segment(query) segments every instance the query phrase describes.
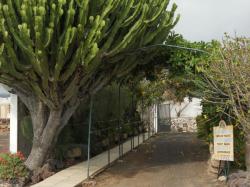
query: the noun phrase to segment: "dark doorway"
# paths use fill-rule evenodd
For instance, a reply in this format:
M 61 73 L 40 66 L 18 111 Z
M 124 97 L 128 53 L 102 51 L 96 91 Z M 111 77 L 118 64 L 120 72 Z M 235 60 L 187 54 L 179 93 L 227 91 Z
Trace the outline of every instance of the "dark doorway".
M 170 108 L 170 104 L 159 104 L 158 107 L 158 132 L 167 132 L 171 130 L 171 117 Z

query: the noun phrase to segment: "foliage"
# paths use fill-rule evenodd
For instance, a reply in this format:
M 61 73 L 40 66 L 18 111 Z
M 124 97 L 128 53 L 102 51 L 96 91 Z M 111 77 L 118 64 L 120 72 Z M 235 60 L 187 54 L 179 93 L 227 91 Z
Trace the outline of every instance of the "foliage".
M 20 152 L 19 152 L 15 154 L 7 153 L 0 154 L 0 179 L 4 180 L 5 181 L 11 181 L 9 180 L 24 178 L 28 176 L 28 171 L 25 166 L 24 163 L 24 157 L 22 153 Z
M 141 60 L 136 60 L 137 56 L 118 55 L 124 52 L 154 43 L 161 43 L 179 19 L 174 19 L 174 14 L 177 7 L 175 3 L 170 11 L 167 10 L 169 0 L 158 1 L 148 0 L 130 1 L 126 0 L 122 1 L 116 0 L 104 1 L 62 0 L 54 2 L 44 0 L 40 1 L 28 1 L 24 0 L 18 1 L 10 0 L 12 1 L 4 0 L 0 5 L 0 13 L 1 23 L 0 28 L 1 58 L 1 72 L 0 81 L 8 85 L 17 91 L 28 94 L 34 94 L 51 109 L 56 108 L 62 103 L 66 103 L 77 98 L 79 94 L 83 95 L 87 92 L 94 92 L 95 88 L 110 76 L 121 76 L 125 74 L 135 67 L 137 63 L 141 63 Z M 94 76 L 96 84 L 91 83 Z M 106 78 L 102 77 L 105 73 Z
M 225 114 L 215 109 L 218 107 L 212 103 L 207 103 L 206 101 L 202 101 L 202 110 L 203 108 L 202 115 L 201 115 L 196 118 L 197 124 L 197 134 L 198 138 L 202 139 L 209 143 L 213 142 L 213 127 L 218 125 L 221 119 L 225 120 L 226 121 L 228 125 L 234 125 L 234 153 L 235 157 L 233 164 L 233 166 L 237 168 L 244 169 L 245 167 L 244 159 L 245 159 L 244 152 L 245 154 L 244 139 L 244 134 L 238 126 L 236 121 L 232 118 L 229 117 Z
M 172 33 L 165 39 L 164 45 L 160 46 L 158 50 L 159 54 L 157 57 L 157 63 L 154 68 L 149 64 L 147 69 L 144 70 L 144 77 L 147 79 L 139 80 L 140 82 L 138 88 L 140 95 L 143 99 L 145 105 L 149 105 L 155 102 L 158 102 L 164 100 L 172 100 L 176 102 L 181 102 L 184 98 L 188 96 L 192 97 L 194 94 L 193 92 L 197 90 L 197 87 L 194 81 L 195 77 L 201 72 L 204 65 L 204 59 L 209 58 L 209 51 L 211 51 L 216 43 L 215 41 L 208 43 L 202 42 L 191 42 L 186 40 L 179 34 Z
M 121 132 L 129 135 L 133 134 L 134 129 L 138 128 L 136 124 L 132 124 L 136 121 L 140 121 L 140 117 L 136 109 L 136 105 L 138 101 L 135 95 L 127 86 L 123 85 L 120 88 L 120 109 L 119 106 L 119 84 L 113 83 L 103 89 L 99 92 L 93 97 L 92 126 L 91 145 L 93 146 L 91 149 L 93 154 L 98 153 L 95 151 L 100 151 L 100 146 L 98 143 L 105 139 L 110 138 L 110 144 L 114 144 L 116 140 L 115 141 L 115 137 L 119 134 L 117 127 L 120 117 L 120 124 L 122 127 Z M 55 150 L 55 154 L 56 158 L 60 159 L 64 159 L 64 154 L 67 150 L 69 144 L 87 144 L 88 132 L 89 101 L 81 103 L 79 107 L 73 115 L 69 122 L 69 125 L 65 127 L 59 137 L 57 145 Z
M 161 44 L 179 20 L 175 13 L 177 6 L 173 3 L 172 9 L 168 9 L 169 0 L 111 0 L 107 1 L 97 0 L 60 0 L 56 1 L 40 0 L 1 0 L 0 5 L 0 82 L 10 87 L 19 97 L 26 106 L 31 114 L 34 135 L 32 151 L 26 162 L 27 166 L 31 169 L 41 166 L 44 161 L 47 152 L 52 149 L 62 129 L 67 125 L 70 118 L 82 100 L 86 101 L 89 96 L 94 94 L 113 80 L 125 77 L 136 67 L 152 62 L 157 53 L 153 51 L 139 51 L 138 49 L 155 44 Z M 39 157 L 35 157 L 39 150 L 43 153 Z
M 212 51 L 210 57 L 204 60 L 204 66 L 202 70 L 202 77 L 195 83 L 201 88 L 202 92 L 201 91 L 203 110 L 203 115 L 197 119 L 198 125 L 198 132 L 199 136 L 209 141 L 212 141 L 212 127 L 218 125 L 219 120 L 224 119 L 229 124 L 234 125 L 234 136 L 235 160 L 234 164 L 239 168 L 244 168 L 245 166 L 244 159 L 248 157 L 245 154 L 245 136 L 248 132 L 249 124 L 249 115 L 248 113 L 250 100 L 249 95 L 250 76 L 249 72 L 250 68 L 249 57 L 249 40 L 245 38 L 231 38 L 226 35 L 225 39 L 221 45 L 216 45 Z
M 250 40 L 245 38 L 231 38 L 227 35 L 226 38 L 223 42 L 223 44 L 219 50 L 214 50 L 211 56 L 211 61 L 210 66 L 204 74 L 205 75 L 206 91 L 204 94 L 204 98 L 209 102 L 212 102 L 220 106 L 219 110 L 223 112 L 228 108 L 239 123 L 240 127 L 246 133 L 250 132 L 250 101 L 250 78 Z M 230 112 L 226 114 L 231 115 Z

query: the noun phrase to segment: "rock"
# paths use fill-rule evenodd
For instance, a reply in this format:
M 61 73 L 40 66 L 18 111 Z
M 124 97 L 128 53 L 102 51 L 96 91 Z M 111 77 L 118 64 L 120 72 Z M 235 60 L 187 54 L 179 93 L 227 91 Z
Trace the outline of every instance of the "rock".
M 227 180 L 227 177 L 225 176 L 220 176 L 218 179 L 218 181 L 223 182 Z
M 214 174 L 218 175 L 218 169 L 213 167 L 209 167 L 208 169 L 208 173 Z
M 234 173 L 230 175 L 229 174 L 228 181 L 228 186 L 231 187 L 250 187 L 250 174 L 249 172 L 241 171 L 236 172 L 238 173 Z
M 45 164 L 42 168 L 41 177 L 43 180 L 53 175 L 55 172 L 53 172 L 53 169 L 50 164 L 46 163 L 48 164 Z
M 172 119 L 171 122 L 171 131 L 174 132 L 196 132 L 197 130 L 197 124 L 195 119 L 193 118 L 184 118 L 180 117 L 178 118 Z
M 77 163 L 75 159 L 67 159 L 65 162 L 65 166 L 68 167 L 69 167 L 76 164 Z
M 97 182 L 92 180 L 90 181 L 85 181 L 82 183 L 82 187 L 92 187 L 96 186 Z
M 210 163 L 211 167 L 218 168 L 219 168 L 220 163 L 220 161 L 212 159 L 211 158 Z M 223 161 L 221 161 L 221 166 L 220 166 L 222 169 L 225 165 L 225 162 Z
M 42 179 L 43 180 L 55 174 L 55 172 L 54 172 L 45 171 L 41 173 L 41 177 Z
M 54 173 L 49 163 L 47 163 L 41 168 L 39 168 L 33 171 L 33 174 L 31 178 L 32 182 L 33 183 L 37 183 L 55 174 L 55 171 Z
M 219 167 L 220 161 L 215 160 L 213 159 L 209 159 L 207 163 L 208 163 L 208 173 L 212 175 L 213 177 L 217 178 Z M 225 163 L 223 160 L 221 163 L 221 168 L 223 168 L 225 164 Z
M 67 158 L 80 158 L 82 156 L 82 152 L 81 148 L 77 147 L 75 148 L 73 148 L 67 151 Z
M 72 144 L 67 146 L 66 158 L 70 159 L 74 159 L 79 158 L 83 159 L 87 158 L 87 145 L 81 144 Z
M 37 168 L 39 169 L 34 170 L 31 178 L 32 183 L 35 183 L 33 184 L 40 182 L 42 179 L 40 175 L 42 171 L 42 168 Z
M 50 159 L 45 162 L 48 163 L 50 166 L 52 171 L 60 170 L 64 168 L 64 163 L 62 161 L 54 159 Z

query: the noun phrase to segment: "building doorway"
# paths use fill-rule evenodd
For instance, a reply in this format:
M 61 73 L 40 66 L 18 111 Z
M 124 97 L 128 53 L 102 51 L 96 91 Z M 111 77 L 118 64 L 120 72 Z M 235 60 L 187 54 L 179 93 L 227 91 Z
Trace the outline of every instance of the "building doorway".
M 158 105 L 158 132 L 167 132 L 171 130 L 171 115 L 170 104 L 167 104 L 163 103 Z

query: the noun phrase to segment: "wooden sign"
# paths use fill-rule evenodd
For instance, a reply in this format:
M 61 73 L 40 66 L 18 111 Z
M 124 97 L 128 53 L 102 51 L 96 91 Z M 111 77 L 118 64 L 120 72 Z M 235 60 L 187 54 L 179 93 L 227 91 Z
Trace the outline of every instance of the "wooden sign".
M 233 127 L 232 125 L 228 126 L 226 125 L 225 121 L 221 120 L 219 125 L 218 127 L 214 127 L 213 129 L 214 141 L 214 150 L 213 159 L 217 160 L 230 161 L 234 161 L 234 148 L 233 131 Z

